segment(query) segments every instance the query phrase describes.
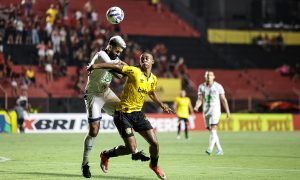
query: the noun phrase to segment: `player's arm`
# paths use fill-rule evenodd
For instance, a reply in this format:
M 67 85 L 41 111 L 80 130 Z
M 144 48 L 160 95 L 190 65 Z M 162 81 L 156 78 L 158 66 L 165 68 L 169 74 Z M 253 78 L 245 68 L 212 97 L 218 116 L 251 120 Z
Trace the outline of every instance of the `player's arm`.
M 189 109 L 190 113 L 194 116 L 195 115 L 194 110 L 191 103 L 189 103 Z
M 113 74 L 113 76 L 119 79 L 125 79 L 127 76 L 125 74 L 113 71 L 114 70 L 109 71 Z M 127 65 L 128 64 L 120 60 L 118 60 L 117 64 Z
M 164 112 L 171 113 L 175 113 L 174 110 L 173 110 L 169 107 L 168 106 L 168 105 L 161 102 L 158 98 L 155 92 L 154 91 L 150 91 L 148 94 L 149 96 L 152 100 L 154 102 L 159 106 L 161 107 Z
M 231 116 L 228 104 L 227 100 L 225 96 L 225 94 L 221 94 L 220 97 L 222 104 L 226 112 L 227 116 L 227 118 L 230 118 Z
M 195 105 L 194 107 L 194 111 L 198 112 L 198 110 L 201 106 L 203 102 L 203 95 L 201 94 L 199 94 Z
M 109 69 L 114 70 L 121 73 L 122 71 L 122 67 L 123 69 L 124 64 L 120 63 L 100 63 L 96 64 L 89 64 L 91 65 L 87 66 L 87 70 L 90 72 L 91 72 L 95 69 Z

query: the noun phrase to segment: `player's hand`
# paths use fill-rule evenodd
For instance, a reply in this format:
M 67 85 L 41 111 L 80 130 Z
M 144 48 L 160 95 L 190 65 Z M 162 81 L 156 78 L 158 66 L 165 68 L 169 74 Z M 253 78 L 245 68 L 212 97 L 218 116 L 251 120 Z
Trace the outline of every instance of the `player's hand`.
M 170 114 L 171 113 L 175 114 L 175 111 L 172 109 L 166 104 L 164 104 L 162 110 L 163 108 L 163 111 Z
M 198 110 L 199 108 L 194 107 L 194 111 L 197 112 L 198 112 Z
M 226 116 L 227 120 L 231 120 L 231 114 L 229 113 L 227 113 L 227 118 Z
M 123 65 L 129 65 L 125 62 L 120 60 L 118 64 L 125 66 Z

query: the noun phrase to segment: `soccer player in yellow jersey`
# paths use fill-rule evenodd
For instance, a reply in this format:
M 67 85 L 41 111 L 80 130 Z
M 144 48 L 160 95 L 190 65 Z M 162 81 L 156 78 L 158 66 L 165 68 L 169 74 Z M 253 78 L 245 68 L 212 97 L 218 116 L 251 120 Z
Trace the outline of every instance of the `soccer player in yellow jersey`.
M 178 124 L 177 139 L 180 139 L 181 123 L 181 121 L 184 121 L 185 125 L 185 138 L 188 139 L 189 139 L 188 134 L 188 130 L 189 120 L 188 120 L 190 113 L 194 116 L 194 111 L 192 106 L 191 101 L 189 97 L 186 97 L 186 91 L 184 90 L 182 90 L 179 97 L 176 97 L 174 104 L 174 108 L 178 117 Z
M 173 110 L 159 100 L 155 92 L 155 90 L 157 83 L 157 77 L 153 74 L 151 72 L 154 61 L 153 56 L 149 53 L 143 53 L 140 58 L 140 64 L 138 67 L 125 65 L 121 63 L 115 64 L 102 63 L 98 64 L 94 64 L 88 67 L 89 71 L 96 69 L 110 69 L 124 74 L 128 77 L 124 86 L 124 89 L 119 102 L 116 107 L 116 110 L 114 116 L 114 122 L 125 144 L 117 146 L 109 150 L 102 151 L 100 155 L 101 159 L 101 163 L 100 166 L 104 173 L 107 173 L 108 169 L 108 159 L 110 158 L 134 153 L 137 146 L 133 131 L 133 130 L 139 133 L 149 144 L 150 158 L 151 160 L 149 166 L 156 174 L 161 179 L 166 179 L 166 175 L 158 166 L 159 150 L 159 146 L 157 138 L 152 126 L 141 110 L 144 103 L 145 97 L 147 95 L 158 105 L 162 108 L 164 112 L 170 113 L 174 113 Z M 132 159 L 136 158 L 132 155 Z

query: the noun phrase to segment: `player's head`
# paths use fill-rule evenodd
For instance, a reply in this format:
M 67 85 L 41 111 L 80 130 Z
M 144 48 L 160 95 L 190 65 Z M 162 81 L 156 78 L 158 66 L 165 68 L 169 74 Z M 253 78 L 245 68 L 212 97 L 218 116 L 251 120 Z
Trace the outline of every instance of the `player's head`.
M 111 37 L 109 41 L 108 45 L 106 49 L 108 52 L 109 57 L 112 59 L 116 59 L 123 51 L 126 47 L 126 44 L 122 37 L 121 37 L 117 35 L 112 37 Z
M 145 52 L 141 54 L 140 59 L 140 65 L 142 68 L 143 69 L 148 69 L 150 68 L 151 70 L 153 63 L 154 65 L 154 60 L 152 54 L 148 53 L 149 52 Z
M 207 83 L 211 83 L 214 82 L 215 76 L 213 71 L 209 70 L 208 69 L 205 73 L 205 79 Z
M 185 90 L 181 90 L 180 95 L 181 97 L 185 97 L 186 95 L 186 91 Z

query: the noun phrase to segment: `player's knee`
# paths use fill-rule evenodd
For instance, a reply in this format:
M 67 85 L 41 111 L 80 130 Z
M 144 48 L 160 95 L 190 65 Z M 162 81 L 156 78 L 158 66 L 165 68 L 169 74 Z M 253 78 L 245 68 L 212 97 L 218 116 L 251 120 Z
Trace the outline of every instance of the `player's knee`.
M 90 129 L 89 131 L 89 135 L 92 137 L 96 137 L 98 135 L 99 129 Z

